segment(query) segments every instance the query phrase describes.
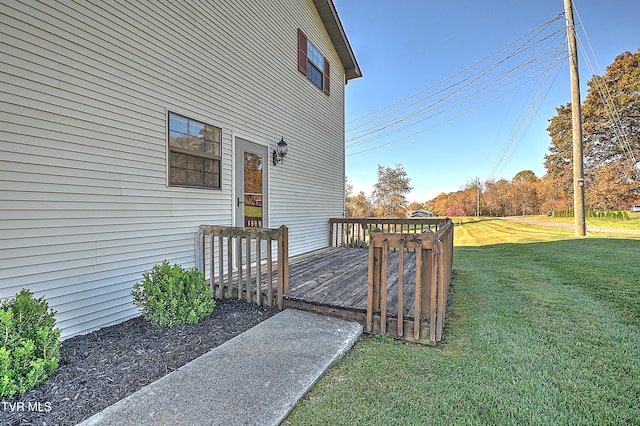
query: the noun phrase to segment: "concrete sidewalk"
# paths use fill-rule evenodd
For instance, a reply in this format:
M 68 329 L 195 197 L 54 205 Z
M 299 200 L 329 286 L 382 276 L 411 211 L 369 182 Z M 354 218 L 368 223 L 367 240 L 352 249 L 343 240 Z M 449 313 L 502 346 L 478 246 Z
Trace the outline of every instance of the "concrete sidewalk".
M 149 385 L 84 421 L 80 425 L 122 426 L 135 425 L 278 425 L 318 379 L 353 345 L 362 332 L 362 326 L 357 323 L 297 310 L 287 309 Z

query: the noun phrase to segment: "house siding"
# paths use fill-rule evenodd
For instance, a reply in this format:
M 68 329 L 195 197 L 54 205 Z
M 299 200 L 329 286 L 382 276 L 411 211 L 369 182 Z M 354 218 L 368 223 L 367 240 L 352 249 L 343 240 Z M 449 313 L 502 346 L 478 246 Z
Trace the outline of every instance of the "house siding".
M 3 44 L 0 70 L 0 297 L 8 297 L 27 287 L 50 302 L 65 337 L 99 328 L 139 314 L 128 293 L 145 271 L 165 259 L 189 267 L 195 264 L 194 236 L 200 223 L 233 225 L 233 149 L 235 135 L 270 146 L 270 153 L 282 136 L 290 145 L 285 162 L 269 169 L 269 226 L 289 225 L 291 255 L 327 246 L 329 217 L 343 214 L 344 142 L 344 70 L 311 0 L 268 1 L 212 2 L 52 2 L 0 2 L 0 35 Z M 168 110 L 222 128 L 222 162 L 221 191 L 167 187 L 167 116 Z M 331 63 L 331 96 L 327 96 L 297 71 L 297 28 L 302 28 Z

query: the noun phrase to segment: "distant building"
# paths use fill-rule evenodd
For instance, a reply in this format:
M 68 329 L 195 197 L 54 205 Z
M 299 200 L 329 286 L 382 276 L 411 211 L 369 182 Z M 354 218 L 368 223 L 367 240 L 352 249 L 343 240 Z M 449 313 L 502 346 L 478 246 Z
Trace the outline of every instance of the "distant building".
M 422 209 L 420 209 L 410 213 L 409 217 L 413 218 L 426 217 L 433 217 L 437 216 L 437 215 L 430 211 Z

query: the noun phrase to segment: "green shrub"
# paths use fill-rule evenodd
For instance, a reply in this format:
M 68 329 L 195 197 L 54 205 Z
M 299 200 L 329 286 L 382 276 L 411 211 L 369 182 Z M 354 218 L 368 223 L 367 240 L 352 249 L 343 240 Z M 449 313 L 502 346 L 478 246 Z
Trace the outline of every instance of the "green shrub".
M 201 321 L 212 313 L 215 306 L 215 302 L 211 288 L 205 280 L 203 273 L 195 268 L 184 269 L 178 264 L 171 266 L 165 260 L 162 264 L 154 266 L 152 270 L 143 274 L 143 282 L 135 284 L 131 293 L 134 300 L 134 304 L 140 308 L 144 317 L 156 327 L 170 327 L 180 324 L 194 324 Z
M 557 210 L 555 216 L 558 217 L 573 217 L 574 215 L 574 210 L 572 209 L 566 209 L 562 210 Z
M 3 301 L 0 311 L 0 331 L 3 345 L 0 349 L 0 398 L 12 398 L 20 395 L 44 382 L 54 371 L 58 365 L 60 345 L 60 329 L 55 327 L 55 311 L 49 309 L 47 302 L 42 298 L 36 299 L 29 290 L 23 289 L 12 299 Z
M 355 237 L 348 240 L 348 246 L 352 248 L 368 248 L 369 246 L 369 242 L 366 238 Z

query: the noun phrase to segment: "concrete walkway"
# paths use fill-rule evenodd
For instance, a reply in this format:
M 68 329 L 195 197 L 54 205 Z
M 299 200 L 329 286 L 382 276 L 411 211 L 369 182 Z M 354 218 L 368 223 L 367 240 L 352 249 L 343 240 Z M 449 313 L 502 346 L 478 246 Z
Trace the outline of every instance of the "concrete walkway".
M 97 425 L 106 426 L 153 425 L 278 425 L 318 379 L 350 349 L 362 332 L 362 326 L 357 323 L 297 310 L 287 309 L 259 324 L 253 328 L 116 403 L 81 423 L 82 426 Z

